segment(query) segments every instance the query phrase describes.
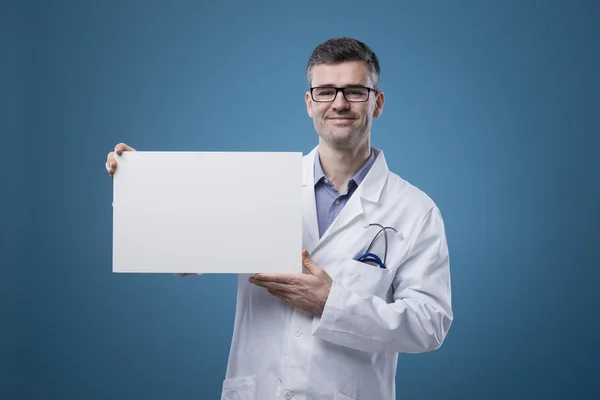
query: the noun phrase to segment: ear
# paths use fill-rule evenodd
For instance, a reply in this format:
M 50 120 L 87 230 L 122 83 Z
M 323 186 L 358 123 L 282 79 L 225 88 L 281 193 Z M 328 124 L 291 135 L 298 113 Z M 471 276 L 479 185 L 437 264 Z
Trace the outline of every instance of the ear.
M 305 100 L 308 114 L 311 119 L 313 118 L 312 105 L 312 99 L 310 94 L 311 93 L 307 91 L 305 96 Z
M 376 100 L 375 109 L 373 115 L 374 118 L 377 118 L 382 114 L 384 102 L 385 102 L 385 97 L 383 92 L 379 92 L 378 91 Z

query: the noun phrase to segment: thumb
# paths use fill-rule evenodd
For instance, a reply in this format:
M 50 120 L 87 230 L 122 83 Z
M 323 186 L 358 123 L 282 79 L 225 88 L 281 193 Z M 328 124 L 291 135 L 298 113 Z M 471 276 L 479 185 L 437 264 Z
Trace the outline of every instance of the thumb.
M 320 268 L 315 264 L 307 250 L 303 250 L 302 253 L 302 263 L 309 273 L 313 274 L 317 272 Z

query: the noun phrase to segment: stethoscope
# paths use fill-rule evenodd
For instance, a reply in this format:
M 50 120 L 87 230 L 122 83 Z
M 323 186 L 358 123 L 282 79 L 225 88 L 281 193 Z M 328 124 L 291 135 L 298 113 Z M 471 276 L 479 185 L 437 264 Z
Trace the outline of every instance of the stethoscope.
M 361 262 L 368 263 L 374 263 L 378 265 L 381 269 L 386 269 L 386 264 L 388 245 L 388 240 L 387 235 L 385 231 L 389 229 L 395 231 L 398 236 L 402 239 L 403 237 L 402 233 L 398 232 L 398 230 L 393 227 L 389 226 L 385 227 L 380 224 L 376 223 L 371 223 L 363 227 L 366 229 L 372 226 L 377 226 L 381 228 L 373 238 L 366 250 L 366 252 L 355 257 L 354 260 Z M 385 244 L 384 251 L 384 257 L 383 262 L 380 257 L 370 251 L 374 243 L 377 238 L 383 231 L 384 235 Z

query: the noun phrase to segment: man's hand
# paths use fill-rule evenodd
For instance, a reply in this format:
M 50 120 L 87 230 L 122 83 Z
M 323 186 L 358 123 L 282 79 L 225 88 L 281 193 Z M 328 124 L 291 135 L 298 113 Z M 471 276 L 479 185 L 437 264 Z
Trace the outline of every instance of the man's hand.
M 259 286 L 266 288 L 271 294 L 288 303 L 294 307 L 313 314 L 321 316 L 323 310 L 332 286 L 332 279 L 327 272 L 315 264 L 312 260 L 308 251 L 302 250 L 302 262 L 304 266 L 309 273 L 285 274 L 256 274 L 249 279 L 250 282 Z
M 119 143 L 121 144 L 116 145 L 115 150 L 107 154 L 107 160 L 105 166 L 108 172 L 111 179 L 113 179 L 115 171 L 117 167 L 117 162 L 115 156 L 115 152 L 117 155 L 121 155 L 123 151 L 136 151 L 135 149 L 123 143 Z

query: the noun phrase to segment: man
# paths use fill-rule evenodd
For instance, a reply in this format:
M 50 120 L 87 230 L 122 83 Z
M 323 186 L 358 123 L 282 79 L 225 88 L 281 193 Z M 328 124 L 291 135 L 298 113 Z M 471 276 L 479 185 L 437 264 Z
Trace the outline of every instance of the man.
M 301 257 L 306 273 L 240 275 L 235 323 L 227 371 L 222 392 L 222 400 L 267 400 L 282 399 L 313 400 L 387 400 L 395 398 L 395 380 L 398 352 L 415 353 L 430 351 L 440 347 L 453 320 L 448 251 L 442 218 L 436 205 L 422 192 L 388 170 L 383 152 L 369 144 L 372 119 L 381 116 L 385 94 L 378 90 L 380 68 L 376 55 L 362 42 L 348 38 L 334 38 L 320 45 L 313 51 L 307 66 L 309 89 L 306 94 L 306 106 L 319 137 L 318 146 L 304 158 L 303 250 Z M 112 178 L 116 168 L 116 159 L 111 151 L 106 166 Z M 134 151 L 131 147 L 120 143 L 114 151 Z

